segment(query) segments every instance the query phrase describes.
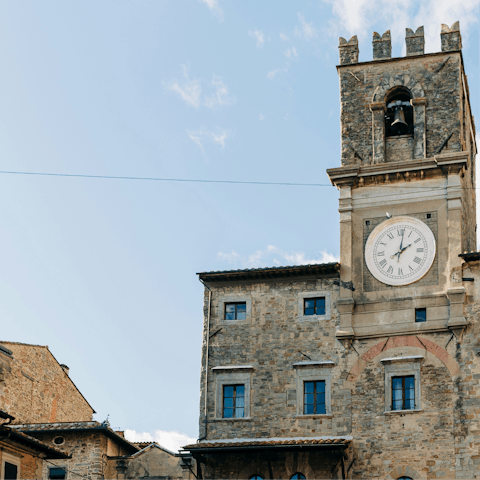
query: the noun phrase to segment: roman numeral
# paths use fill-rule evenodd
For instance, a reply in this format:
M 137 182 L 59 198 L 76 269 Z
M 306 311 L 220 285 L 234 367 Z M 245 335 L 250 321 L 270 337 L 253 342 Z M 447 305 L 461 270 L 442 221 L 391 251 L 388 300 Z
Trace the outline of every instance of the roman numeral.
M 389 232 L 388 234 L 387 232 L 387 236 L 391 239 L 395 238 L 394 237 L 393 234 Z
M 421 238 L 418 238 L 418 239 L 413 242 L 415 243 L 419 243 L 417 242 L 421 241 Z
M 380 263 L 379 261 L 379 265 L 383 268 L 387 263 L 387 262 L 384 258 Z
M 385 253 L 383 250 L 382 252 L 378 252 L 377 255 L 378 256 L 384 256 L 385 254 Z
M 415 257 L 413 261 L 417 263 L 418 264 L 420 264 L 421 263 L 421 259 L 419 257 Z
M 424 252 L 424 249 L 422 248 L 417 248 L 416 251 L 419 252 Z
M 398 276 L 403 275 L 403 271 L 400 267 L 398 270 L 398 275 L 400 275 Z
M 404 229 L 399 229 L 401 230 L 397 230 L 397 235 L 399 236 L 403 236 L 404 234 Z
M 407 238 L 409 238 L 413 232 L 414 231 L 410 231 L 410 233 Z
M 414 270 L 409 264 L 409 267 L 410 271 L 414 271 Z
M 391 266 L 390 265 L 387 271 L 387 273 L 392 273 L 393 271 L 393 267 Z
M 381 242 L 380 243 L 380 244 L 385 246 L 388 244 Z

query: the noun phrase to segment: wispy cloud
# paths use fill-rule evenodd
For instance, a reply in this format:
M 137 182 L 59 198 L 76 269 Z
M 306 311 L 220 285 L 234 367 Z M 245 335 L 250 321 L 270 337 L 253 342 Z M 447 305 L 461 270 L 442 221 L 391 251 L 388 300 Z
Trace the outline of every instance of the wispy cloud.
M 281 39 L 281 40 L 286 41 L 290 40 L 289 39 L 289 38 L 286 34 L 282 33 L 279 34 L 279 35 Z
M 264 44 L 266 40 L 270 40 L 268 36 L 267 38 L 261 30 L 254 29 L 256 30 L 250 31 L 247 33 L 256 40 L 256 44 L 257 48 L 263 48 Z
M 198 78 L 190 79 L 188 69 L 184 64 L 183 67 L 183 78 L 180 80 L 176 80 L 169 82 L 164 82 L 164 86 L 169 90 L 179 94 L 188 106 L 192 106 L 198 108 L 203 105 L 209 108 L 214 108 L 218 106 L 224 106 L 231 105 L 236 102 L 235 96 L 231 95 L 228 88 L 221 77 L 214 74 L 211 82 L 204 81 Z M 212 92 L 202 97 L 202 84 Z
M 276 76 L 277 74 L 282 73 L 288 72 L 289 65 L 287 61 L 286 67 L 277 69 L 271 71 L 267 73 L 267 78 L 271 80 L 273 80 Z
M 201 95 L 202 89 L 201 84 L 201 80 L 195 78 L 190 80 L 188 73 L 188 68 L 183 64 L 183 77 L 184 77 L 182 81 L 175 80 L 168 84 L 164 83 L 166 88 L 174 92 L 178 93 L 188 106 L 192 106 L 196 108 L 200 107 L 201 101 Z
M 307 40 L 310 40 L 318 36 L 316 28 L 313 25 L 313 21 L 308 23 L 302 13 L 297 14 L 300 24 L 300 25 L 295 27 L 294 34 L 299 37 L 302 37 Z
M 262 121 L 266 118 L 263 114 L 259 114 L 259 120 Z
M 219 252 L 217 257 L 221 260 L 238 267 L 247 268 L 253 268 L 269 266 L 318 264 L 322 263 L 335 262 L 339 261 L 338 257 L 325 251 L 318 252 L 313 256 L 309 256 L 303 252 L 287 252 L 273 245 L 268 245 L 265 250 L 260 249 L 250 254 L 242 255 L 233 250 L 229 253 Z
M 187 133 L 190 139 L 204 152 L 206 142 L 207 143 L 212 143 L 218 145 L 224 150 L 226 140 L 231 136 L 229 131 L 221 128 L 217 128 L 213 130 L 208 130 L 202 127 L 198 130 L 192 131 L 187 130 Z
M 442 22 L 451 26 L 458 19 L 461 24 L 461 30 L 464 45 L 468 42 L 471 26 L 479 22 L 478 8 L 480 4 L 480 0 L 463 0 L 459 2 L 453 2 L 449 0 L 425 0 L 421 2 L 414 0 L 405 0 L 401 3 L 387 2 L 380 0 L 321 0 L 325 3 L 331 5 L 334 16 L 330 26 L 330 32 L 333 37 L 348 37 L 352 35 L 358 35 L 361 41 L 371 41 L 371 32 L 374 26 L 381 23 L 384 27 L 380 34 L 387 30 L 391 30 L 393 45 L 402 45 L 405 52 L 405 28 L 415 29 L 420 26 L 425 26 L 425 52 L 431 52 L 440 51 L 440 30 Z
M 196 439 L 188 436 L 188 435 L 175 431 L 169 431 L 157 430 L 152 433 L 146 432 L 137 432 L 134 430 L 127 430 L 125 432 L 125 438 L 132 442 L 156 442 L 165 448 L 175 453 L 177 453 L 180 447 L 190 444 L 195 443 Z
M 211 84 L 215 90 L 210 96 L 206 96 L 204 100 L 204 105 L 210 108 L 213 108 L 217 106 L 223 106 L 230 105 L 236 102 L 235 96 L 230 96 L 228 87 L 225 85 L 222 78 L 214 74 Z
M 202 3 L 205 4 L 221 23 L 224 19 L 224 14 L 222 9 L 219 4 L 219 0 L 198 0 Z
M 297 57 L 298 55 L 297 51 L 295 47 L 290 47 L 292 48 L 288 48 L 285 52 L 285 56 L 288 58 Z

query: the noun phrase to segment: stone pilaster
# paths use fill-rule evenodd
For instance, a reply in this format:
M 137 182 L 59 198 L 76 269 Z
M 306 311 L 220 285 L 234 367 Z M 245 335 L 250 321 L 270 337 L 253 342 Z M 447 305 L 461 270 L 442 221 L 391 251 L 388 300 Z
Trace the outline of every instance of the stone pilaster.
M 426 158 L 426 106 L 427 102 L 425 97 L 421 98 L 417 98 L 410 100 L 414 110 L 414 159 L 421 159 Z
M 372 135 L 373 157 L 373 164 L 384 163 L 385 161 L 385 115 L 386 109 L 385 105 L 382 101 L 381 103 L 373 103 L 369 106 L 372 113 Z

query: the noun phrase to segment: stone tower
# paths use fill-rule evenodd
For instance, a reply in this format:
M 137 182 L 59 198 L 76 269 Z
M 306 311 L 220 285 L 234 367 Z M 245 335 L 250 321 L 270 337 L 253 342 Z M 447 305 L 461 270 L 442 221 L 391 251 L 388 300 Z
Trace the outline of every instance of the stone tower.
M 373 61 L 358 62 L 359 48 L 356 36 L 347 41 L 340 37 L 340 63 L 339 67 L 341 110 L 341 167 L 327 170 L 330 178 L 340 191 L 341 269 L 341 296 L 338 305 L 341 316 L 341 325 L 337 338 L 353 338 L 364 335 L 369 336 L 379 328 L 393 334 L 410 333 L 427 328 L 431 331 L 461 328 L 465 323 L 463 312 L 465 286 L 462 277 L 460 253 L 476 250 L 475 143 L 475 128 L 470 106 L 469 91 L 462 58 L 459 22 L 450 27 L 441 25 L 441 52 L 424 54 L 424 28 L 406 29 L 406 58 L 391 58 L 391 32 L 373 33 Z M 375 228 L 387 219 L 387 213 L 393 217 L 404 216 L 417 218 L 426 224 L 435 236 L 436 250 L 432 266 L 420 280 L 400 286 L 386 285 L 373 276 L 367 267 L 366 240 Z M 415 313 L 415 308 L 426 308 L 430 326 L 410 323 L 410 319 Z

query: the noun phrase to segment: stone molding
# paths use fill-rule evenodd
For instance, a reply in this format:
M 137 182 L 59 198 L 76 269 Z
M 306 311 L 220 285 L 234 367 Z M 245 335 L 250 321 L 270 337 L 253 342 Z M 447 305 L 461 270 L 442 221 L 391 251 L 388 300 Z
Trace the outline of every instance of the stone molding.
M 467 323 L 464 314 L 464 304 L 466 296 L 466 290 L 464 286 L 459 287 L 449 288 L 447 291 L 447 296 L 449 300 L 450 304 L 450 317 L 448 323 L 448 328 L 454 328 L 465 327 Z

